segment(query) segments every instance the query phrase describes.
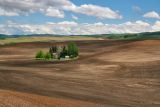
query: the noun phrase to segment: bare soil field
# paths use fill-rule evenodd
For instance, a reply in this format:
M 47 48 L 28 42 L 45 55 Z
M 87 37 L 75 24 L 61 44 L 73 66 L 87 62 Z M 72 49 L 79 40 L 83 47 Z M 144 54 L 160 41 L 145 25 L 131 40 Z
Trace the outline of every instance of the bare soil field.
M 71 61 L 56 62 L 50 61 L 38 61 L 34 59 L 34 56 L 37 51 L 42 50 L 47 51 L 49 47 L 55 44 L 65 44 L 68 42 L 37 42 L 19 43 L 10 45 L 6 45 L 0 46 L 0 107 L 160 107 L 160 40 L 127 41 L 98 40 L 89 40 L 85 41 L 76 41 L 80 49 L 80 54 L 79 59 Z

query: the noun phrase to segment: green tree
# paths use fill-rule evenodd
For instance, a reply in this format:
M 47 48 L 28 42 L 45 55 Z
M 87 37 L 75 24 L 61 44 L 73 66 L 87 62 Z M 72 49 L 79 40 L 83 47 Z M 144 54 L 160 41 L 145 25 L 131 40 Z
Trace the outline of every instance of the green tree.
M 60 57 L 64 58 L 66 58 L 64 57 L 68 55 L 68 51 L 66 47 L 67 46 L 64 46 L 61 53 L 60 52 Z
M 56 53 L 57 51 L 57 46 L 52 46 L 54 47 L 51 47 L 53 53 Z
M 52 58 L 52 56 L 50 52 L 47 52 L 45 55 L 45 59 L 47 60 L 51 60 Z
M 75 43 L 74 48 L 74 55 L 76 58 L 79 54 L 79 50 L 77 45 Z
M 44 55 L 43 51 L 39 51 L 38 53 L 37 51 L 36 58 L 37 59 L 44 59 L 45 57 L 45 53 Z
M 51 57 L 53 60 L 53 49 L 52 46 L 49 50 L 50 55 L 51 53 Z
M 72 58 L 79 56 L 78 55 L 78 48 L 76 44 L 72 42 L 68 44 L 68 55 Z

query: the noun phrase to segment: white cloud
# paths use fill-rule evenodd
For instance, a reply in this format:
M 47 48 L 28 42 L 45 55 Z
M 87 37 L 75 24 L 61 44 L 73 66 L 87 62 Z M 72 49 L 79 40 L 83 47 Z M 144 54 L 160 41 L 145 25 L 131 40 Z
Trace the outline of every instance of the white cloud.
M 101 26 L 105 25 L 101 22 L 98 22 L 93 24 L 96 26 Z
M 53 17 L 64 18 L 64 12 L 57 9 L 55 9 L 51 7 L 46 10 L 46 15 L 49 16 Z
M 121 19 L 122 17 L 123 16 L 119 15 L 120 14 L 116 12 L 107 7 L 103 7 L 95 5 L 89 4 L 90 5 L 85 4 L 83 5 L 82 5 L 78 7 L 73 8 L 72 11 L 75 12 L 88 15 L 89 16 L 95 16 L 101 19 L 106 19 L 104 18 L 111 19 Z
M 48 22 L 45 24 L 20 24 L 9 21 L 5 24 L 0 24 L 0 32 L 6 34 L 55 34 L 72 35 L 76 35 L 95 34 L 100 34 L 119 33 L 135 33 L 144 32 L 159 31 L 160 29 L 160 21 L 156 21 L 154 24 L 150 24 L 146 22 L 139 20 L 140 21 L 131 22 L 127 22 L 120 24 L 107 24 L 100 22 L 95 23 L 91 24 L 87 23 L 77 23 L 73 21 L 66 21 L 54 23 L 55 22 Z
M 78 20 L 78 17 L 74 15 L 72 15 L 72 19 L 77 20 Z
M 15 12 L 7 11 L 3 9 L 0 8 L 0 16 L 19 16 L 19 14 Z
M 137 24 L 141 26 L 146 26 L 147 27 L 151 24 L 149 24 L 146 22 L 144 22 L 140 20 L 136 21 L 135 24 Z
M 153 31 L 160 31 L 160 21 L 156 21 L 154 25 L 152 27 Z
M 151 18 L 160 19 L 160 15 L 156 12 L 154 11 L 150 11 L 152 12 L 149 12 L 143 15 L 143 17 L 147 18 Z
M 24 15 L 22 14 L 27 15 L 31 13 L 40 12 L 48 16 L 57 17 L 61 18 L 65 16 L 64 15 L 62 8 L 63 6 L 67 6 L 73 4 L 67 0 L 0 0 L 0 6 L 4 11 L 5 9 L 5 13 L 9 12 L 16 13 L 15 15 L 17 14 Z
M 95 5 L 90 4 L 88 5 L 86 4 L 79 6 L 76 5 L 69 0 L 0 0 L 0 3 L 1 11 L 3 11 L 0 15 L 11 16 L 21 15 L 22 14 L 27 15 L 31 13 L 41 12 L 42 13 L 45 15 L 53 17 L 63 18 L 65 15 L 64 16 L 64 11 L 72 11 L 72 12 L 84 14 L 90 16 L 94 16 L 98 18 L 104 19 L 118 19 L 122 18 L 122 16 L 118 14 L 120 13 L 114 11 L 107 7 L 103 7 Z
M 71 21 L 72 22 L 68 21 L 65 21 L 57 23 L 58 25 L 67 26 L 77 26 L 78 24 L 78 23 Z
M 145 22 L 138 20 L 140 21 L 132 22 L 128 22 L 117 25 L 116 26 L 115 24 L 113 29 L 111 25 L 111 30 L 112 28 L 114 32 L 115 31 L 116 33 L 134 33 L 145 32 L 150 30 L 150 27 L 151 25 Z M 115 30 L 116 28 L 116 31 Z
M 32 0 L 0 0 L 0 5 L 1 9 L 5 10 L 5 12 L 11 12 L 19 14 L 26 14 L 31 13 L 38 10 L 41 6 L 37 3 L 36 5 L 34 4 L 33 4 Z

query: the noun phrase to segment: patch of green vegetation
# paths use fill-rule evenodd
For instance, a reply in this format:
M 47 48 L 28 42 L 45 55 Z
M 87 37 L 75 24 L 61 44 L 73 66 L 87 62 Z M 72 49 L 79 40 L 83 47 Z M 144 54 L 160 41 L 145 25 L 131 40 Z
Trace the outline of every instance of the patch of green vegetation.
M 69 43 L 67 46 L 54 46 L 48 49 L 50 50 L 46 53 L 45 53 L 42 51 L 37 52 L 36 56 L 34 57 L 38 60 L 54 60 L 52 59 L 56 60 L 59 60 L 64 59 L 62 60 L 70 58 L 71 59 L 76 59 L 74 58 L 78 57 L 79 54 L 78 47 L 74 42 Z
M 66 54 L 72 58 L 79 56 L 78 55 L 78 48 L 76 44 L 72 42 L 70 43 L 69 43 L 67 47 L 68 47 L 68 50 L 64 50 L 64 53 L 68 53 Z
M 46 53 L 44 58 L 47 60 L 51 60 L 53 58 L 50 52 L 48 52 Z
M 5 40 L 5 37 L 0 37 L 0 40 Z
M 0 40 L 2 40 L 6 39 L 6 36 L 1 34 L 0 35 Z
M 45 57 L 45 53 L 42 51 L 40 51 L 36 53 L 36 59 L 44 59 Z

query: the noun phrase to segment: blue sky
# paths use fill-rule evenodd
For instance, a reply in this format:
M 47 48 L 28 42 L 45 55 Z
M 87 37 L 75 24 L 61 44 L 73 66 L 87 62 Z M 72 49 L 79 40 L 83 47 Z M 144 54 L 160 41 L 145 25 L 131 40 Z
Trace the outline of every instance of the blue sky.
M 160 0 L 71 0 L 78 5 L 80 5 L 85 4 L 83 3 L 90 4 L 99 5 L 105 7 L 109 7 L 114 10 L 118 10 L 120 13 L 121 14 L 123 15 L 123 19 L 121 20 L 101 20 L 107 23 L 121 23 L 127 21 L 145 20 L 147 20 L 143 17 L 142 17 L 144 13 L 146 13 L 150 11 L 155 11 L 159 13 L 160 13 L 160 8 L 159 3 L 160 5 Z M 139 7 L 141 9 L 141 13 L 137 12 L 133 9 L 135 7 Z M 153 20 L 149 20 L 149 21 L 153 22 L 151 21 L 157 20 L 155 19 Z M 85 16 L 86 20 L 88 17 L 86 18 Z
M 16 0 L 18 1 L 12 0 L 0 0 L 0 33 L 7 34 L 24 34 L 43 33 L 64 34 L 68 35 L 73 34 L 93 34 L 116 33 L 134 33 L 150 31 L 160 31 L 160 7 L 159 9 L 160 0 Z

